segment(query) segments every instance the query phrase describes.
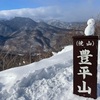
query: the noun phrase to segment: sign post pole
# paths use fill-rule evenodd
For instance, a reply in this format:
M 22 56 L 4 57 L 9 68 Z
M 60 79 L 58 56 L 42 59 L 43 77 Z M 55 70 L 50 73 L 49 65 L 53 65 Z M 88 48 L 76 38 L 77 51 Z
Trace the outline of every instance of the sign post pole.
M 81 96 L 88 97 L 96 99 L 97 97 L 97 64 L 98 48 L 98 36 L 77 36 L 73 37 L 73 52 L 74 62 L 73 60 L 74 68 L 73 73 L 74 77 L 73 86 L 73 90 L 74 94 Z

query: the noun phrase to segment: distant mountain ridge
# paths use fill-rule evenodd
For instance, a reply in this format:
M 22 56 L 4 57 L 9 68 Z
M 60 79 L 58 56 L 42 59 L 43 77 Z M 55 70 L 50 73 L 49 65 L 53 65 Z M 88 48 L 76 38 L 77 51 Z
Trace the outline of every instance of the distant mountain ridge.
M 0 41 L 2 45 L 0 45 L 1 48 L 5 51 L 15 52 L 19 52 L 23 53 L 28 52 L 30 51 L 34 53 L 34 52 L 47 51 L 45 52 L 52 51 L 59 51 L 57 50 L 62 48 L 62 46 L 63 46 L 70 43 L 70 39 L 67 44 L 67 38 L 69 35 L 70 32 L 72 35 L 72 29 L 68 29 L 52 25 L 48 24 L 48 22 L 42 22 L 44 21 L 39 22 L 33 21 L 33 20 L 29 18 L 19 17 L 15 17 L 15 18 L 8 20 L 0 20 Z M 66 37 L 66 41 L 65 39 Z
M 84 28 L 85 25 L 86 27 L 86 22 L 66 22 L 59 20 L 52 19 L 47 21 L 46 22 L 46 23 L 55 27 L 56 27 L 64 29 L 73 29 L 74 28 L 79 29 L 82 28 L 80 29 Z

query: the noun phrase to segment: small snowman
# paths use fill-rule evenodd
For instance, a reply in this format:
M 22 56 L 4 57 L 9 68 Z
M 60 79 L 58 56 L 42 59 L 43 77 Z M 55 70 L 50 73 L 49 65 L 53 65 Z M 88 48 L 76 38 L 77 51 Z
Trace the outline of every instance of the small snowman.
M 84 32 L 85 36 L 89 36 L 94 35 L 95 29 L 94 24 L 95 26 L 95 20 L 92 18 L 88 20 L 87 23 L 87 27 L 86 27 Z

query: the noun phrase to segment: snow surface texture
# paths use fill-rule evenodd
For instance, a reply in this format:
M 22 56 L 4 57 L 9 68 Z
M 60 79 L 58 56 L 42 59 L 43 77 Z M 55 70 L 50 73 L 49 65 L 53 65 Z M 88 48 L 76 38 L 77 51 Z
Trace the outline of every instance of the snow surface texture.
M 94 100 L 90 98 L 86 98 L 74 95 L 73 92 L 73 47 L 71 46 L 66 46 L 62 51 L 55 54 L 51 57 L 46 59 L 41 60 L 41 61 L 30 64 L 22 67 L 14 68 L 4 71 L 0 72 L 0 100 Z M 100 46 L 99 47 L 99 52 L 98 50 L 99 55 L 98 60 L 98 96 L 97 100 L 100 100 Z M 100 45 L 100 43 L 98 44 Z
M 85 32 L 84 32 L 86 36 L 93 35 L 94 35 L 95 29 L 94 24 L 95 26 L 95 20 L 91 18 L 91 19 L 88 20 L 87 23 L 88 26 L 85 28 Z

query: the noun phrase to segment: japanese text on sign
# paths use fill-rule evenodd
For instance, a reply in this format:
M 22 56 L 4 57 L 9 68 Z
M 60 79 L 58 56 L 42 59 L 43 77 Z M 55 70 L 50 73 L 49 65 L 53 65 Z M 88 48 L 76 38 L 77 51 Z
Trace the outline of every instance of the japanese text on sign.
M 74 58 L 73 62 L 74 68 L 73 66 L 74 70 L 73 71 L 74 75 L 73 73 L 74 80 L 73 84 L 74 88 L 73 90 L 74 94 L 81 96 L 94 98 L 95 100 L 97 97 L 97 61 L 98 45 L 98 36 L 74 36 L 73 39 L 73 60 Z
M 92 73 L 90 73 L 89 68 L 88 66 L 81 66 L 83 67 L 80 66 L 80 68 L 79 73 L 76 74 L 84 76 L 83 77 L 83 82 L 82 80 L 83 84 L 83 88 L 82 90 L 80 86 L 78 86 L 79 91 L 78 89 L 78 92 L 82 92 L 81 93 L 83 92 L 84 93 L 88 92 L 86 93 L 91 94 L 91 87 L 88 86 L 88 90 L 86 90 L 86 82 L 84 80 L 86 77 L 86 75 L 92 76 Z M 84 64 L 87 65 L 92 65 L 91 61 L 90 63 L 89 61 L 89 57 L 94 57 L 92 56 L 94 55 L 90 54 L 90 50 L 85 50 L 87 49 L 80 51 L 80 55 L 76 57 L 81 59 L 79 63 L 79 65 L 84 65 Z

